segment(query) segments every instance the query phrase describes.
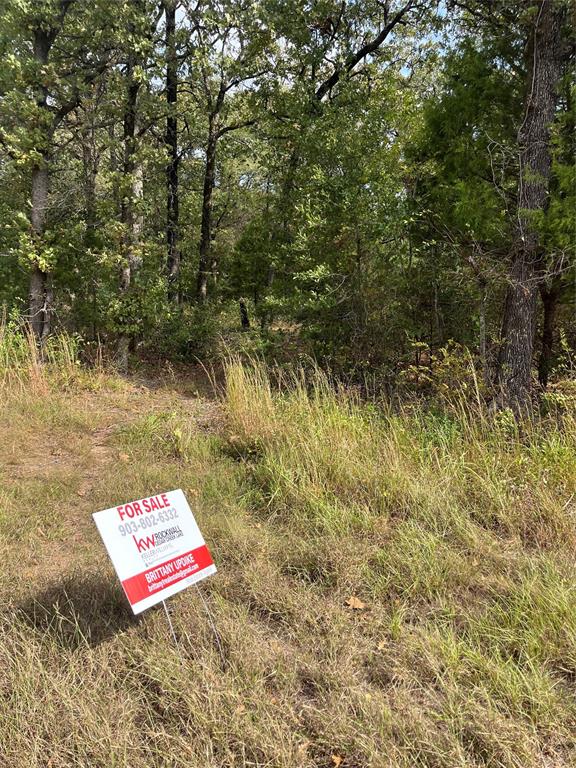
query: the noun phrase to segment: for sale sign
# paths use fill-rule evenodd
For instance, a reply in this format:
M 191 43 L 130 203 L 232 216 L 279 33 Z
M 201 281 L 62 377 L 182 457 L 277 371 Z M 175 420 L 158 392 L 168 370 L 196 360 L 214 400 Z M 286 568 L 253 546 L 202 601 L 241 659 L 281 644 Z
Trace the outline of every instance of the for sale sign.
M 174 490 L 114 507 L 92 514 L 125 593 L 135 614 L 145 610 L 215 572 L 216 568 L 182 490 Z

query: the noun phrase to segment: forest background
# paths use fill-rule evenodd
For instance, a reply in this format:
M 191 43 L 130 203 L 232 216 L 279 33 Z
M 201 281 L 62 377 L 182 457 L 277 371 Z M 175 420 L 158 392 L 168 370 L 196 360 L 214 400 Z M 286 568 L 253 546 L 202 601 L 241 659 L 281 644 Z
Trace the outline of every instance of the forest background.
M 128 368 L 130 351 L 176 361 L 218 356 L 221 342 L 278 360 L 310 355 L 340 375 L 392 389 L 466 382 L 472 372 L 483 398 L 518 412 L 529 407 L 551 378 L 573 374 L 576 339 L 575 292 L 574 39 L 570 3 L 564 0 L 510 2 L 337 0 L 163 0 L 93 0 L 11 0 L 0 12 L 0 300 L 10 321 L 28 320 L 41 348 L 58 329 L 78 336 L 87 359 L 102 346 L 122 371 Z

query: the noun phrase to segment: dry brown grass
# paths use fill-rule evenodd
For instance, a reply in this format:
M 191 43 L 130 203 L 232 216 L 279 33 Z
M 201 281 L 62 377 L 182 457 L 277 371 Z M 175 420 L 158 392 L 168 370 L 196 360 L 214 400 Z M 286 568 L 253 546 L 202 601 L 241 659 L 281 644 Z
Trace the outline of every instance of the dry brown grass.
M 233 366 L 228 369 L 228 390 L 213 429 L 206 429 L 204 401 L 182 398 L 167 387 L 153 390 L 109 380 L 59 393 L 50 386 L 41 399 L 11 395 L 0 411 L 3 430 L 0 532 L 4 567 L 0 581 L 0 764 L 11 768 L 66 767 L 329 768 L 340 763 L 343 768 L 496 768 L 567 768 L 575 762 L 576 597 L 573 582 L 576 431 L 571 418 L 517 434 L 510 423 L 491 425 L 451 414 L 387 414 L 334 392 L 321 376 L 310 386 L 299 376 L 276 393 L 263 370 Z M 130 615 L 89 515 L 120 501 L 175 487 L 186 490 L 220 572 L 200 587 L 217 624 L 224 654 L 222 661 L 195 588 L 171 600 L 180 647 L 172 646 L 163 613 L 153 609 L 137 620 Z M 59 462 L 45 462 L 47 444 Z

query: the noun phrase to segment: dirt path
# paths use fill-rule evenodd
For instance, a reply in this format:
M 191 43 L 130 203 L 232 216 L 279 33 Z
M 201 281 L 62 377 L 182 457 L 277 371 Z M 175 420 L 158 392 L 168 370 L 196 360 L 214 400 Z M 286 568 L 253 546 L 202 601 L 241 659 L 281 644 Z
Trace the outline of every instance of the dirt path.
M 27 585 L 56 580 L 65 573 L 93 559 L 94 528 L 91 516 L 104 502 L 107 480 L 124 462 L 128 471 L 128 456 L 121 451 L 119 434 L 138 421 L 156 413 L 179 413 L 192 420 L 202 432 L 216 430 L 219 417 L 219 405 L 215 400 L 189 393 L 191 386 L 188 381 L 184 391 L 153 380 L 136 379 L 124 382 L 121 388 L 56 395 L 52 403 L 48 392 L 41 410 L 25 400 L 18 403 L 16 411 L 2 413 L 7 439 L 0 447 L 0 524 L 3 505 L 11 512 L 3 532 L 8 540 L 25 538 L 27 546 L 10 548 L 8 572 L 24 574 Z M 2 493 L 6 494 L 6 504 L 2 505 Z

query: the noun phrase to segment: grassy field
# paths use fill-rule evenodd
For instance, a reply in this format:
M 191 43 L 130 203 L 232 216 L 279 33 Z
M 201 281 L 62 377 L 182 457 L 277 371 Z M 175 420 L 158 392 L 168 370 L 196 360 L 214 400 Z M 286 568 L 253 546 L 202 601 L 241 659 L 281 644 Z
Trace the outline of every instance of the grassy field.
M 576 593 L 574 579 L 576 488 L 576 422 L 572 415 L 518 428 L 507 418 L 491 421 L 454 406 L 437 412 L 360 403 L 318 374 L 305 381 L 298 377 L 272 388 L 265 369 L 229 363 L 224 390 L 217 399 L 196 394 L 194 382 L 167 377 L 150 382 L 82 372 L 71 353 L 67 364 L 44 370 L 26 360 L 0 360 L 0 556 L 0 765 L 10 768 L 186 767 L 359 768 L 465 767 L 567 768 L 576 764 Z M 199 587 L 217 626 L 223 654 L 219 651 L 195 587 L 171 600 L 179 647 L 173 645 L 161 608 L 132 617 L 91 519 L 91 512 L 178 486 L 186 491 L 219 570 Z

